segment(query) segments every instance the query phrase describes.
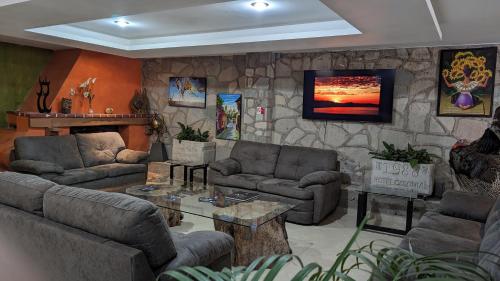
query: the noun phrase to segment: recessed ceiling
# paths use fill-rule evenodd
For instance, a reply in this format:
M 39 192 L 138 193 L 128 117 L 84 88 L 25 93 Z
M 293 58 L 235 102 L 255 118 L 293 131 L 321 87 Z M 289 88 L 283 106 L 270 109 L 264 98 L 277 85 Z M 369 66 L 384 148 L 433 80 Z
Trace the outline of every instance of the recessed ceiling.
M 268 1 L 266 9 L 255 9 L 254 1 L 240 0 L 213 4 L 132 15 L 125 15 L 95 20 L 28 29 L 26 31 L 128 51 L 228 44 L 247 43 L 312 38 L 340 36 L 360 34 L 358 30 L 318 0 L 280 0 Z
M 490 44 L 500 43 L 500 0 L 421 0 L 417 1 L 383 0 L 372 1 L 362 0 L 268 0 L 270 4 L 268 8 L 258 11 L 250 7 L 251 0 L 87 0 L 40 0 L 24 2 L 17 0 L 0 0 L 0 40 L 49 48 L 79 48 L 138 58 L 153 57 L 215 55 L 270 51 L 281 52 L 326 49 L 362 49 L 427 46 Z M 124 27 L 117 26 L 114 21 L 122 18 L 130 23 Z M 1 7 L 7 1 L 16 3 Z

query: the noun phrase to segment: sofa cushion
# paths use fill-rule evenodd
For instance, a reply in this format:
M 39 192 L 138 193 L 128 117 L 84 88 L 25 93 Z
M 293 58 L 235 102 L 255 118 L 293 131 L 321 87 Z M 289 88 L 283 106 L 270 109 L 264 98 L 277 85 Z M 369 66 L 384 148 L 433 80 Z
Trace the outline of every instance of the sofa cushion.
M 299 182 L 291 180 L 272 178 L 259 182 L 257 186 L 257 190 L 273 194 L 304 200 L 313 199 L 314 195 L 313 191 L 305 189 L 299 187 Z
M 330 171 L 317 171 L 308 174 L 301 178 L 299 183 L 299 187 L 302 188 L 313 185 L 325 185 L 336 181 L 341 182 L 341 177 L 340 172 Z
M 148 159 L 149 155 L 147 152 L 141 151 L 137 151 L 128 149 L 124 149 L 120 151 L 119 151 L 116 157 L 117 162 L 121 163 L 130 164 L 137 164 L 142 162 Z
M 84 167 L 78 146 L 74 135 L 69 135 L 67 136 L 19 137 L 14 140 L 16 160 L 32 160 L 56 163 L 61 166 L 66 170 L 80 168 Z
M 174 232 L 171 233 L 177 253 L 177 256 L 172 261 L 161 268 L 160 273 L 166 270 L 175 269 L 184 266 L 208 266 L 221 257 L 231 254 L 234 246 L 234 241 L 232 237 L 222 232 L 210 231 L 199 231 L 186 234 Z
M 32 213 L 41 214 L 43 206 L 43 195 L 47 190 L 55 185 L 55 183 L 41 178 L 37 176 L 12 172 L 0 172 L 0 203 Z
M 30 160 L 15 160 L 10 163 L 10 168 L 15 171 L 28 173 L 32 174 L 39 175 L 46 173 L 51 173 L 60 174 L 64 173 L 64 168 L 56 163 L 42 161 Z
M 440 214 L 436 212 L 426 212 L 422 217 L 416 227 L 434 230 L 440 232 L 457 236 L 476 241 L 481 241 L 481 232 L 482 224 L 478 222 L 474 221 L 457 218 L 444 215 Z
M 221 160 L 211 163 L 210 162 L 209 168 L 221 173 L 222 175 L 227 176 L 234 174 L 241 173 L 241 166 L 237 160 L 229 158 L 227 159 Z
M 307 174 L 317 171 L 333 171 L 336 169 L 337 155 L 336 151 L 312 148 L 288 146 L 283 146 L 279 155 L 274 176 L 277 178 L 289 179 L 294 180 L 299 180 Z
M 82 157 L 85 167 L 90 167 L 105 164 L 114 163 L 118 152 L 125 149 L 125 144 L 119 133 L 115 132 L 106 132 L 103 133 L 79 134 L 75 135 Z
M 444 193 L 439 207 L 440 213 L 451 216 L 466 219 L 479 221 L 484 223 L 486 221 L 491 209 L 495 202 L 494 199 L 487 197 L 467 192 L 455 191 L 448 191 Z
M 62 175 L 58 175 L 54 177 L 51 177 L 51 180 L 59 184 L 64 185 L 71 185 L 84 182 L 92 181 L 104 178 L 108 176 L 106 170 L 102 169 L 90 167 L 91 168 L 82 168 L 78 169 L 66 170 Z
M 155 205 L 147 201 L 123 194 L 105 192 L 65 186 L 54 186 L 46 192 L 44 198 L 44 214 L 48 219 L 104 237 L 143 251 L 152 267 L 158 267 L 173 259 L 176 255 L 176 250 L 170 235 L 170 231 L 161 213 Z
M 265 176 L 273 176 L 275 169 L 277 160 L 280 153 L 280 145 L 268 144 L 246 141 L 238 141 L 234 146 L 231 153 L 230 158 L 238 161 L 241 167 L 241 173 L 246 174 L 251 174 Z
M 410 244 L 413 251 L 418 254 L 426 256 L 435 255 L 440 253 L 462 251 L 478 251 L 479 247 L 479 241 L 475 241 L 468 239 L 448 234 L 433 230 L 416 227 L 411 230 L 404 238 L 400 244 L 401 248 L 408 250 Z
M 216 171 L 210 171 L 211 183 L 217 185 L 225 186 L 234 187 L 252 190 L 257 190 L 257 184 L 262 181 L 268 179 L 268 177 L 261 176 L 257 175 L 247 174 L 237 174 L 228 176 L 224 176 Z
M 132 174 L 137 173 L 145 173 L 147 170 L 147 166 L 144 164 L 131 164 L 115 163 L 111 163 L 113 164 L 108 164 L 91 167 L 90 169 L 96 171 L 101 171 L 105 173 L 108 177 L 116 177 L 124 175 Z

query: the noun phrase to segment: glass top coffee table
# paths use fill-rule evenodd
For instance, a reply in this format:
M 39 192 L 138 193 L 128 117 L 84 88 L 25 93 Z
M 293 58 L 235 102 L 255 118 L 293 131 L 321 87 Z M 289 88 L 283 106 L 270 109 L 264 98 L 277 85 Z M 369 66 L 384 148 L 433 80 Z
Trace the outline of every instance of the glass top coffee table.
M 161 208 L 165 217 L 171 226 L 179 225 L 181 220 L 181 212 L 213 220 L 215 229 L 230 234 L 235 238 L 236 250 L 234 261 L 234 265 L 249 265 L 256 257 L 291 253 L 287 238 L 285 226 L 286 213 L 296 206 L 281 202 L 265 200 L 255 196 L 250 192 L 246 194 L 240 193 L 232 193 L 228 190 L 223 191 L 215 186 L 198 183 L 187 183 L 181 180 L 170 179 L 161 183 L 143 185 L 127 188 L 126 193 L 152 202 Z

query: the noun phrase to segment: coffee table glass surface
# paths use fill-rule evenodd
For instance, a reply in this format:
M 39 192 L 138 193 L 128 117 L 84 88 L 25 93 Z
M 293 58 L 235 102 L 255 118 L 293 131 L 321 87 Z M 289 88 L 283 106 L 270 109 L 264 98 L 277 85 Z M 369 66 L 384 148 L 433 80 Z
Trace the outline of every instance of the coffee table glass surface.
M 226 190 L 224 191 L 210 184 L 206 185 L 199 183 L 187 183 L 181 180 L 172 179 L 161 183 L 142 185 L 127 188 L 126 193 L 135 196 L 146 198 L 157 198 L 151 201 L 160 207 L 180 212 L 208 218 L 224 222 L 252 228 L 256 228 L 265 223 L 282 216 L 296 206 L 276 201 L 271 201 L 262 199 L 250 192 L 244 196 L 236 199 L 232 198 L 238 195 Z

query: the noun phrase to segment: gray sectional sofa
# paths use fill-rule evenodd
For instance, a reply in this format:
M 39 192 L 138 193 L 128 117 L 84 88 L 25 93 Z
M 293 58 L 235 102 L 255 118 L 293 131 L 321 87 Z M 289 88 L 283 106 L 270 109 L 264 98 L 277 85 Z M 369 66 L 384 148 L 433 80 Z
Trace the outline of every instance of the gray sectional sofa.
M 59 184 L 92 189 L 112 188 L 129 184 L 140 183 L 144 184 L 147 171 L 146 163 L 148 156 L 147 152 L 143 152 L 126 149 L 125 144 L 119 133 L 113 132 L 81 134 L 62 136 L 27 137 L 15 138 L 14 158 L 10 165 L 11 170 L 23 173 L 34 174 Z
M 216 270 L 231 266 L 231 255 L 234 245 L 232 237 L 221 232 L 207 231 L 182 234 L 171 231 L 157 207 L 150 202 L 126 195 L 59 185 L 36 176 L 3 171 L 0 175 L 0 251 L 4 257 L 9 257 L 9 263 L 5 263 L 0 263 L 1 280 L 76 281 L 153 281 L 162 272 L 182 266 L 206 266 Z M 6 264 L 14 265 L 2 268 Z M 159 280 L 169 280 L 163 277 Z
M 340 197 L 341 178 L 336 151 L 330 150 L 289 146 L 284 146 L 246 141 L 238 141 L 234 146 L 228 159 L 220 160 L 210 164 L 208 182 L 222 189 L 229 189 L 235 191 L 243 191 L 259 193 L 263 199 L 277 200 L 296 205 L 294 209 L 288 212 L 287 221 L 300 224 L 317 224 L 329 214 L 335 210 Z
M 407 250 L 411 248 L 414 252 L 425 256 L 434 255 L 447 252 L 462 252 L 466 251 L 483 252 L 488 252 L 493 254 L 500 255 L 500 197 L 495 200 L 488 197 L 483 197 L 469 193 L 454 191 L 449 191 L 444 194 L 438 211 L 430 211 L 424 214 L 415 228 L 410 231 L 400 244 L 400 247 Z M 477 260 L 478 264 L 490 272 L 494 280 L 500 280 L 500 260 L 498 257 L 494 258 L 490 255 L 479 253 Z

